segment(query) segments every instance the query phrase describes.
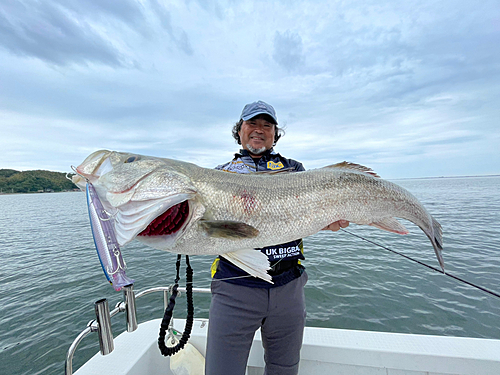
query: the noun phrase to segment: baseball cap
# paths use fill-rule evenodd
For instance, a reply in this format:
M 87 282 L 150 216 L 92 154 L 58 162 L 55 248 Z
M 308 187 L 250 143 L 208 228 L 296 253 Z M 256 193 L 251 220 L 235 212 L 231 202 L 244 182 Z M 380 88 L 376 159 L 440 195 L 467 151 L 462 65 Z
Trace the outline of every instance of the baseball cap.
M 245 105 L 241 114 L 240 119 L 246 121 L 260 114 L 266 114 L 270 116 L 274 120 L 275 124 L 278 124 L 276 113 L 272 106 L 262 101 L 258 101 Z

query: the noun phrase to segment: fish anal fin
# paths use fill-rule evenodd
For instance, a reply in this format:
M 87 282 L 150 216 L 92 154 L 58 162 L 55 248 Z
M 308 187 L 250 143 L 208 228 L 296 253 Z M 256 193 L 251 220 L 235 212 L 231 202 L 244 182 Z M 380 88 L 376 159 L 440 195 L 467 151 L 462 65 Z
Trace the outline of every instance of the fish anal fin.
M 358 164 L 345 161 L 339 163 L 338 163 L 324 167 L 322 168 L 334 168 L 343 169 L 361 172 L 366 173 L 374 177 L 379 178 L 381 177 L 370 168 L 359 164 Z
M 269 260 L 268 260 L 267 256 L 260 251 L 255 249 L 245 249 L 240 251 L 226 253 L 221 255 L 223 257 L 252 276 L 256 277 L 273 284 L 271 276 L 267 272 L 270 268 Z
M 404 235 L 409 233 L 409 231 L 396 219 L 392 217 L 388 217 L 373 223 L 369 224 L 370 225 L 386 231 Z
M 257 229 L 249 225 L 242 222 L 231 221 L 211 220 L 201 220 L 199 225 L 204 229 L 208 236 L 218 238 L 235 239 L 241 239 L 252 238 L 256 237 L 260 233 Z

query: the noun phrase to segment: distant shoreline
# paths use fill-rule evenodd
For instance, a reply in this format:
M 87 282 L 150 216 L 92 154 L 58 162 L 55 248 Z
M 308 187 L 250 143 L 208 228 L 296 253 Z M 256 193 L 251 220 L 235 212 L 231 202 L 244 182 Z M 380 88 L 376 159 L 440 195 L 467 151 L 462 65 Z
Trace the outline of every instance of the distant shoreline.
M 500 177 L 500 174 L 492 174 L 490 175 L 480 175 L 460 176 L 449 176 L 429 177 L 412 177 L 392 178 L 387 180 L 413 180 L 434 179 L 450 179 L 471 178 L 485 178 L 496 177 Z
M 0 192 L 0 196 L 3 195 L 26 195 L 49 194 L 65 193 L 70 192 L 82 192 L 82 190 L 78 189 L 74 190 L 69 190 L 55 191 L 49 192 L 43 191 L 45 192 L 34 192 L 36 191 L 28 192 L 13 192 L 15 193 L 9 192 Z
M 5 195 L 18 193 L 23 194 L 59 192 L 71 191 L 76 188 L 75 184 L 69 179 L 68 174 L 43 170 L 19 171 L 11 169 L 0 169 L 0 194 Z

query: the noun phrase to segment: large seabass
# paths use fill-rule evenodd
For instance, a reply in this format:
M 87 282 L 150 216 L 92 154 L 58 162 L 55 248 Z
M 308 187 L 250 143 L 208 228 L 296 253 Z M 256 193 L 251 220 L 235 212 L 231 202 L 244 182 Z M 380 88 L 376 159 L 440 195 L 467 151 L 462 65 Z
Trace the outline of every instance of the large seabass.
M 345 162 L 319 169 L 294 173 L 275 173 L 234 174 L 200 167 L 193 164 L 174 160 L 113 151 L 101 150 L 93 153 L 76 169 L 78 174 L 73 177 L 73 182 L 83 189 L 88 181 L 93 184 L 106 211 L 113 216 L 116 235 L 120 246 L 136 239 L 154 248 L 182 254 L 220 254 L 254 276 L 270 281 L 268 259 L 257 248 L 283 243 L 314 234 L 334 221 L 345 220 L 358 224 L 369 225 L 400 234 L 408 233 L 407 229 L 394 218 L 406 219 L 420 227 L 430 240 L 440 264 L 443 269 L 441 226 L 411 193 L 399 186 L 380 178 L 368 168 Z

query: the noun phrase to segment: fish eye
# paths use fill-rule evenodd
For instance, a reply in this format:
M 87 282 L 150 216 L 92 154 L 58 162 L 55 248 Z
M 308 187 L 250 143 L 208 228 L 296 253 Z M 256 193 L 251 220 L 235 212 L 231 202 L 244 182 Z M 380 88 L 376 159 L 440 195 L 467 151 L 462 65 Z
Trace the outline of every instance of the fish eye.
M 139 160 L 139 156 L 135 155 L 133 156 L 131 156 L 126 159 L 124 163 L 131 163 L 135 161 Z

